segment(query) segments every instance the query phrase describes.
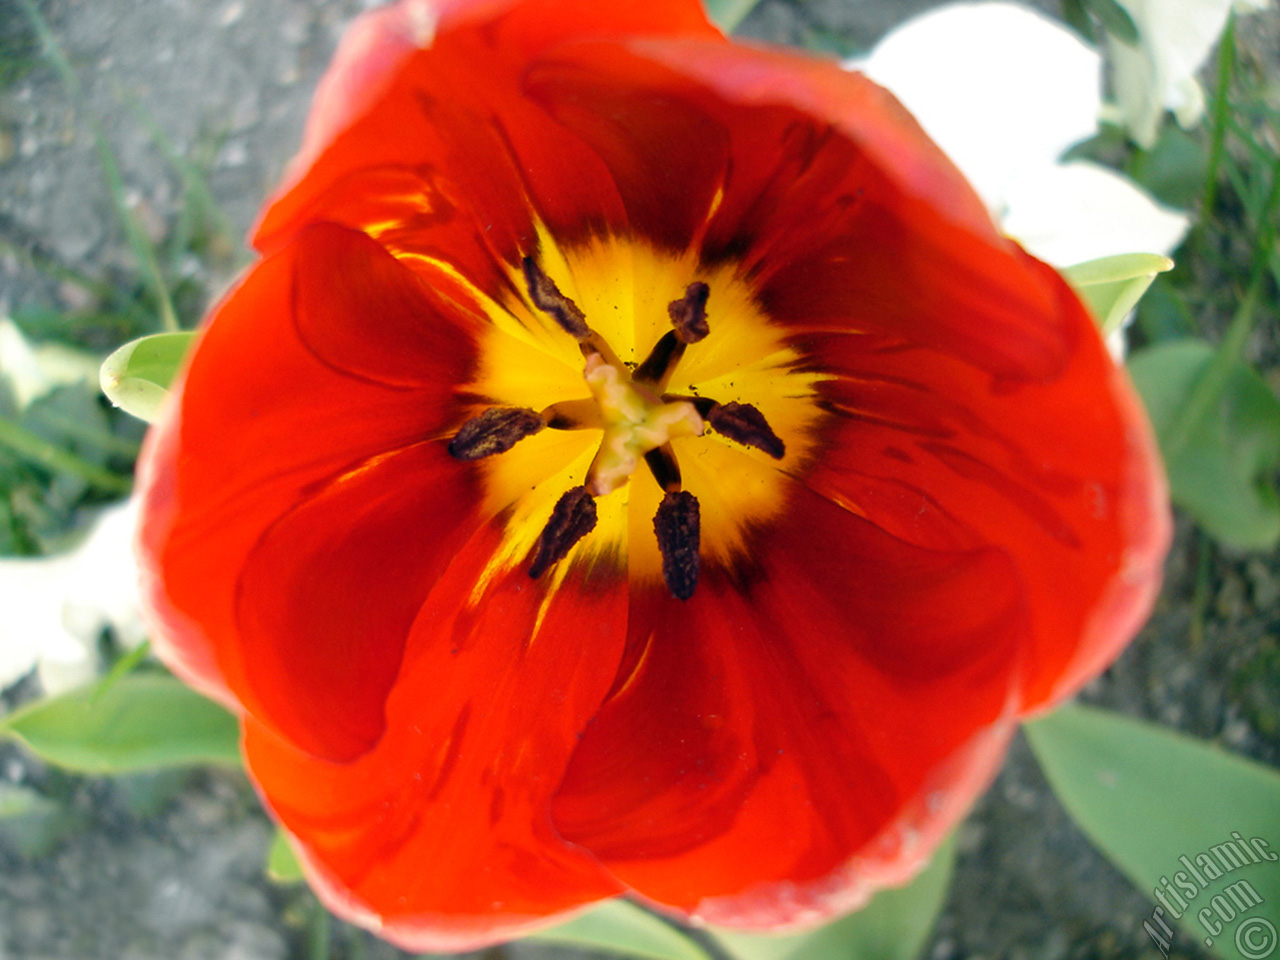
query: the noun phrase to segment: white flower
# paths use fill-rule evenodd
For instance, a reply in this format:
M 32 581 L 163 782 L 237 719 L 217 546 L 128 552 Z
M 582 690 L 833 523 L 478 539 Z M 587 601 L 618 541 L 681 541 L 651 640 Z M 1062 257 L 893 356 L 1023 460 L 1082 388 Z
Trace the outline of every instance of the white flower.
M 1232 7 L 1241 12 L 1259 11 L 1270 5 L 1270 0 L 1118 0 L 1134 21 L 1140 39 L 1136 47 L 1109 36 L 1107 40 L 1119 116 L 1135 142 L 1148 149 L 1154 144 L 1165 109 L 1172 110 L 1183 127 L 1194 125 L 1203 114 L 1204 98 L 1196 76 L 1223 30 Z
M 60 385 L 78 382 L 96 383 L 98 362 L 88 354 L 57 344 L 47 344 L 33 348 L 10 318 L 0 316 L 0 371 L 14 393 L 19 409 L 23 409 L 36 399 Z
M 1187 216 L 1160 206 L 1122 176 L 1089 162 L 1058 162 L 1067 147 L 1094 134 L 1101 107 L 1101 57 L 1063 27 L 1013 2 L 951 3 L 909 21 L 886 36 L 864 62 L 852 64 L 895 93 L 974 185 L 1003 229 L 1037 256 L 1059 267 L 1118 253 L 1172 251 L 1189 226 Z
M 36 666 L 46 693 L 55 694 L 91 681 L 97 673 L 96 642 L 101 630 L 109 624 L 126 648 L 140 643 L 146 635 L 139 614 L 138 571 L 131 548 L 137 521 L 137 503 L 132 499 L 103 511 L 85 540 L 73 551 L 60 557 L 0 560 L 0 605 L 4 612 L 0 620 L 0 690 Z

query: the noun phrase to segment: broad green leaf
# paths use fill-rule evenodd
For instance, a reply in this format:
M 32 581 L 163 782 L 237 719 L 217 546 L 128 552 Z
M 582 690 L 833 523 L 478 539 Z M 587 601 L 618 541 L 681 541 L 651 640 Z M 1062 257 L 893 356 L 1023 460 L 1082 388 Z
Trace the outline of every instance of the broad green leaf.
M 1119 328 L 1124 319 L 1135 306 L 1158 274 L 1169 270 L 1174 266 L 1173 261 L 1163 255 L 1135 253 L 1100 258 L 1065 268 L 1063 274 L 1079 295 L 1091 308 L 1103 333 L 1110 333 Z
M 45 761 L 81 772 L 107 774 L 211 763 L 232 764 L 240 763 L 238 723 L 232 715 L 169 676 L 130 675 L 102 689 L 92 686 L 31 704 L 0 720 L 0 735 L 14 736 Z
M 1180 915 L 1184 932 L 1230 960 L 1262 958 L 1269 923 L 1273 923 L 1280 894 L 1280 773 L 1164 728 L 1096 708 L 1073 705 L 1025 725 L 1029 740 L 1055 793 L 1084 833 L 1152 900 L 1153 913 L 1146 931 L 1167 956 L 1170 938 L 1165 929 Z
M 282 885 L 300 883 L 304 878 L 302 870 L 289 838 L 284 830 L 277 828 L 267 858 L 265 867 L 267 876 L 272 882 Z
M 157 334 L 141 338 L 124 345 L 107 357 L 100 370 L 100 382 L 103 393 L 116 405 L 132 415 L 149 422 L 155 422 L 169 393 L 168 388 L 192 344 L 195 334 L 187 332 Z
M 703 0 L 709 18 L 726 33 L 732 32 L 746 17 L 760 0 Z
M 914 960 L 923 949 L 945 900 L 954 866 L 954 839 L 948 839 L 936 852 L 928 867 L 905 887 L 880 892 L 861 910 L 807 933 L 781 936 L 755 935 L 720 929 L 714 931 L 715 937 L 728 952 L 741 960 L 903 960 Z
M 1154 145 L 1148 151 L 1135 151 L 1128 165 L 1127 174 L 1156 199 L 1169 206 L 1184 210 L 1193 207 L 1201 197 L 1208 168 L 1208 153 L 1202 138 L 1193 136 L 1176 124 L 1167 124 L 1161 129 Z
M 527 939 L 565 944 L 586 949 L 598 949 L 647 960 L 709 960 L 709 955 L 701 946 L 661 919 L 637 906 L 624 900 L 611 900 L 559 926 L 535 934 Z
M 1280 403 L 1262 378 L 1243 363 L 1234 363 L 1219 404 L 1177 451 L 1164 450 L 1172 497 L 1197 520 L 1210 535 L 1229 545 L 1244 549 L 1270 549 L 1280 537 L 1280 501 L 1272 477 L 1280 458 Z M 1200 340 L 1179 340 L 1159 344 L 1136 353 L 1129 364 L 1130 373 L 1145 402 L 1156 432 L 1162 439 L 1169 436 L 1194 384 L 1214 358 L 1213 347 Z

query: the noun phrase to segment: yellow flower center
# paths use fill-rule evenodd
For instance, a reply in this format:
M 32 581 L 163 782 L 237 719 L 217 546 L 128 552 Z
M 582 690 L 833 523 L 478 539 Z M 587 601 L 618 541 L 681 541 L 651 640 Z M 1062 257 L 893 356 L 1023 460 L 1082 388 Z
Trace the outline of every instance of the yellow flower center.
M 610 565 L 637 581 L 665 581 L 678 597 L 685 591 L 690 536 L 695 558 L 729 567 L 745 555 L 747 534 L 781 511 L 787 475 L 802 472 L 815 442 L 817 372 L 804 369 L 802 356 L 783 342 L 780 328 L 769 322 L 735 265 L 701 266 L 695 253 L 673 254 L 632 239 L 604 238 L 563 251 L 544 233 L 538 257 L 511 274 L 510 295 L 499 302 L 470 289 L 491 322 L 482 338 L 480 370 L 465 393 L 480 398 L 450 446 L 456 457 L 476 460 L 483 474 L 487 511 L 503 518 L 507 536 L 476 591 L 500 572 L 522 564 L 558 583 L 573 560 Z M 547 538 L 572 539 L 548 553 Z

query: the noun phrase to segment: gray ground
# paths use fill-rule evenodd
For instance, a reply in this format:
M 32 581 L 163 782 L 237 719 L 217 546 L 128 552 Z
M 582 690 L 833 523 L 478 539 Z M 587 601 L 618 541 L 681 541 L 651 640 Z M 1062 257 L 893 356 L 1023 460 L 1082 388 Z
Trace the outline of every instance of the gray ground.
M 133 269 L 93 151 L 90 121 L 101 121 L 119 158 L 134 209 L 158 241 L 171 229 L 180 184 L 127 100 L 135 99 L 184 155 L 212 154 L 211 189 L 237 236 L 243 233 L 298 141 L 308 97 L 345 23 L 363 6 L 358 0 L 49 0 L 41 6 L 80 73 L 84 97 L 73 107 L 53 71 L 38 66 L 0 93 L 0 313 L 28 303 L 79 310 L 93 305 L 76 285 L 51 279 L 14 248 L 28 249 L 93 274 L 126 274 Z M 232 774 L 210 774 L 101 783 L 67 777 L 0 746 L 0 778 L 68 799 L 78 830 L 53 831 L 62 838 L 40 856 L 0 831 L 0 960 L 279 960 L 317 956 L 319 930 L 307 894 L 267 884 L 261 868 L 270 830 L 245 782 Z M 1153 906 L 1088 846 L 1050 794 L 1025 744 L 1018 742 L 997 782 L 961 832 L 958 877 L 930 949 L 934 960 L 957 958 L 1158 958 L 1140 926 Z M 1274 679 L 1280 671 L 1280 559 L 1212 557 L 1207 567 L 1203 637 L 1193 640 L 1193 598 L 1201 539 L 1184 527 L 1170 565 L 1168 586 L 1154 620 L 1116 666 L 1086 693 L 1095 701 L 1175 726 L 1273 764 L 1280 763 L 1280 700 Z M 847 51 L 867 46 L 885 29 L 933 0 L 768 0 L 746 25 L 749 35 L 783 41 L 814 40 Z M 402 955 L 369 937 L 336 926 L 330 945 L 333 957 L 391 958 Z M 232 275 L 234 257 L 191 258 L 186 267 L 195 286 L 214 291 Z M 21 15 L 14 0 L 0 0 L 0 43 Z M 1188 938 L 1181 937 L 1174 955 L 1202 956 Z M 546 950 L 520 946 L 510 956 L 548 955 Z

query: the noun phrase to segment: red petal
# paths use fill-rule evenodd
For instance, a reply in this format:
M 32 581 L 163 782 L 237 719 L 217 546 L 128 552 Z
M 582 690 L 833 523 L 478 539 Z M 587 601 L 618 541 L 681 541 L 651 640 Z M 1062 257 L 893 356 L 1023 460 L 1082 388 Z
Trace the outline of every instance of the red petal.
M 236 621 L 239 643 L 229 655 L 238 660 L 255 698 L 258 717 L 304 750 L 334 761 L 348 760 L 369 750 L 384 732 L 384 703 L 399 670 L 409 631 L 429 590 L 476 527 L 478 495 L 471 474 L 449 456 L 442 442 L 422 443 L 362 467 L 311 495 L 269 528 L 245 560 L 238 586 Z
M 585 735 L 555 802 L 554 818 L 562 835 L 592 851 L 620 878 L 646 897 L 711 921 L 759 927 L 811 918 L 854 906 L 874 883 L 905 880 L 965 809 L 993 769 L 1003 746 L 1026 616 L 1015 571 L 1000 553 L 986 549 L 937 551 L 911 546 L 793 483 L 784 521 L 761 535 L 741 571 L 706 570 L 693 599 L 683 604 L 656 589 L 632 597 L 628 662 L 634 666 Z
M 402 671 L 386 701 L 386 734 L 371 752 L 349 764 L 334 764 L 296 750 L 249 721 L 246 728 L 246 754 L 250 769 L 274 812 L 303 845 L 313 882 L 329 906 L 410 950 L 466 950 L 514 936 L 553 919 L 554 915 L 620 892 L 620 886 L 588 856 L 556 836 L 546 811 L 571 752 L 613 679 L 620 655 L 627 607 L 626 592 L 616 575 L 576 565 L 558 590 L 548 592 L 548 578 L 532 581 L 523 566 L 494 575 L 486 571 L 502 538 L 497 524 L 476 535 L 433 588 L 411 632 Z
M 352 376 L 396 386 L 419 387 L 466 383 L 472 372 L 466 359 L 474 348 L 470 339 L 459 326 L 469 319 L 364 233 L 326 222 L 307 227 L 295 238 L 295 253 L 299 263 L 293 287 L 293 312 L 300 339 L 322 361 Z
M 684 40 L 635 40 L 627 53 L 603 44 L 583 44 L 560 50 L 530 73 L 529 92 L 606 160 L 634 227 L 662 246 L 700 246 L 704 261 L 737 260 L 773 321 L 795 327 L 875 332 L 925 341 L 1003 376 L 1051 375 L 1065 362 L 1062 332 L 1040 289 L 1005 277 L 1013 251 L 996 234 L 979 198 L 891 95 L 864 78 L 805 57 Z
M 178 387 L 179 397 L 150 437 L 139 468 L 145 517 L 139 545 L 159 651 L 182 676 L 225 703 L 253 711 L 263 708 L 241 662 L 235 606 L 240 572 L 263 535 L 275 522 L 337 478 L 377 458 L 436 436 L 455 414 L 451 401 L 455 372 L 471 369 L 474 346 L 424 297 L 413 294 L 419 282 L 407 271 L 368 249 L 368 239 L 324 226 L 302 234 L 297 244 L 259 264 L 216 310 Z M 404 358 L 410 316 L 419 324 L 414 363 Z M 361 281 L 364 269 L 381 279 L 376 291 Z M 420 380 L 418 386 L 389 386 L 374 380 Z M 381 351 L 357 346 L 361 336 L 383 346 Z M 337 274 L 312 270 L 313 255 Z M 343 364 L 371 375 L 364 379 L 338 369 Z
M 802 345 L 840 378 L 823 384 L 824 401 L 838 414 L 808 482 L 817 491 L 849 505 L 894 534 L 928 546 L 980 541 L 1005 551 L 1016 564 L 1024 585 L 1032 628 L 1025 654 L 1024 711 L 1065 698 L 1112 660 L 1145 619 L 1157 591 L 1170 528 L 1162 471 L 1143 411 L 1121 371 L 1116 369 L 1079 302 L 1052 270 L 1025 256 L 1010 263 L 1009 276 L 1039 287 L 1054 307 L 1055 322 L 1068 330 L 1069 360 L 1059 377 L 993 386 L 989 375 L 924 344 L 895 342 L 850 333 L 811 338 Z
M 398 6 L 364 21 L 349 51 L 344 50 L 317 98 L 311 132 L 292 185 L 278 196 L 258 227 L 255 244 L 270 250 L 306 220 L 331 219 L 374 232 L 392 248 L 447 259 L 487 292 L 498 291 L 507 280 L 499 264 L 513 264 L 537 249 L 535 221 L 540 219 L 561 242 L 626 225 L 609 173 L 594 154 L 522 94 L 523 76 L 531 60 L 548 47 L 584 36 L 679 34 L 719 37 L 692 0 L 616 6 L 578 0 L 543 0 L 518 4 L 444 3 L 438 6 L 438 32 L 429 50 L 408 52 L 405 25 L 431 8 L 424 4 Z

